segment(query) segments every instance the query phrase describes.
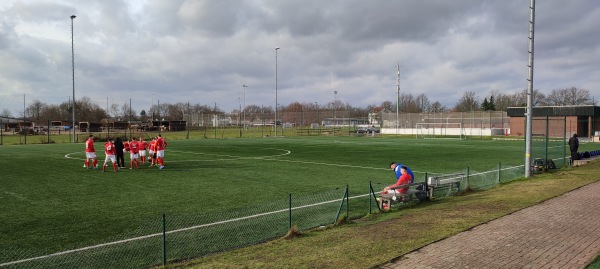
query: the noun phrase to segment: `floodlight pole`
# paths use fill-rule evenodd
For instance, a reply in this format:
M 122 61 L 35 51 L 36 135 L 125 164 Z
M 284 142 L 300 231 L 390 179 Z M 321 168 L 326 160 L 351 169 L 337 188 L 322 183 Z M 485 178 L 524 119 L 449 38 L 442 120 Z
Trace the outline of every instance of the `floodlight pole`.
M 334 105 L 333 103 L 334 109 L 334 119 L 338 118 L 336 117 L 337 105 L 336 107 L 337 101 L 337 91 L 334 91 Z M 335 121 L 337 125 L 337 120 L 335 120 Z
M 315 102 L 315 104 L 317 111 L 317 122 L 318 126 L 320 126 L 319 119 L 319 111 L 318 102 Z
M 71 20 L 72 48 L 72 90 L 73 98 L 72 115 L 72 119 L 73 139 L 73 143 L 76 143 L 76 139 L 75 120 L 75 90 L 74 69 L 74 48 L 73 21 L 76 17 L 75 15 L 70 16 Z
M 399 108 L 400 94 L 399 96 L 400 88 L 400 73 L 399 64 L 398 62 L 397 71 L 397 95 L 396 114 L 396 135 L 398 135 L 399 130 Z
M 535 0 L 530 0 L 530 21 L 529 52 L 528 75 L 527 81 L 528 81 L 527 99 L 526 122 L 526 138 L 525 171 L 525 178 L 531 177 L 531 169 L 532 137 L 533 97 L 533 80 L 534 58 L 534 36 L 535 14 Z
M 277 120 L 278 102 L 278 85 L 277 74 L 277 51 L 281 48 L 277 47 L 275 49 L 275 96 L 276 100 L 275 113 L 275 119 L 274 123 L 275 133 L 275 137 L 277 137 Z
M 246 114 L 245 112 L 246 108 L 246 88 L 248 87 L 247 85 L 243 85 L 244 93 L 243 97 L 244 99 L 243 105 L 244 105 L 243 119 L 244 121 L 244 131 L 246 128 L 246 116 L 245 118 Z

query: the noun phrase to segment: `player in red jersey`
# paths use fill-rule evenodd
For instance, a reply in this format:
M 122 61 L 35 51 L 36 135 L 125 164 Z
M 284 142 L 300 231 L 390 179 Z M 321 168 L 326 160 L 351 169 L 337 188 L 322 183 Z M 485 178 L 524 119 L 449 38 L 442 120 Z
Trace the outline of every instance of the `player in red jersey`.
M 164 151 L 167 145 L 167 144 L 163 137 L 159 134 L 156 141 L 156 150 L 157 160 L 160 166 L 159 165 L 159 169 L 164 169 Z
M 150 167 L 154 166 L 156 163 L 156 137 L 154 137 L 151 141 L 149 145 L 149 155 L 151 159 L 151 162 Z
M 138 146 L 139 154 L 141 161 L 142 165 L 146 163 L 146 148 L 148 148 L 148 143 L 145 141 L 144 141 L 143 137 L 140 137 L 138 142 Z
M 85 143 L 86 145 L 85 154 L 86 152 L 86 159 L 84 163 L 84 168 L 90 169 L 91 168 L 90 163 L 90 158 L 93 162 L 93 168 L 96 169 L 97 167 L 98 162 L 94 147 L 94 139 L 93 135 L 89 135 L 89 136 Z
M 118 172 L 116 160 L 116 149 L 112 139 L 110 137 L 107 142 L 104 144 L 105 154 L 106 155 L 105 160 L 103 166 L 103 172 L 106 172 L 106 167 L 109 160 L 112 162 L 113 168 L 115 172 Z
M 136 168 L 139 169 L 139 155 L 138 141 L 134 138 L 133 137 L 129 143 L 130 155 L 130 169 L 133 169 L 133 165 L 134 163 L 136 164 Z
M 129 152 L 130 150 L 130 143 L 127 141 L 126 141 L 122 144 L 124 144 L 124 153 Z

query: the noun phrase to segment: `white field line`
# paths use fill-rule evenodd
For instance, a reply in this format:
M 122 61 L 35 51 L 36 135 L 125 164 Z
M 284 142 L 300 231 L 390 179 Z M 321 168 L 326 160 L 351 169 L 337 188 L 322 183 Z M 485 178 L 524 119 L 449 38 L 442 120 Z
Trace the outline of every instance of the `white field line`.
M 121 240 L 85 247 L 77 249 L 69 250 L 41 256 L 18 260 L 0 264 L 0 267 L 8 266 L 22 263 L 64 255 L 109 246 L 141 240 L 155 237 L 159 237 L 163 235 L 163 233 L 157 233 Z M 181 232 L 223 224 L 255 218 L 289 211 L 289 209 L 284 209 L 242 217 L 221 221 L 178 229 L 165 232 L 165 234 L 171 234 Z M 341 201 L 343 199 L 333 199 L 335 200 L 326 201 L 318 203 L 295 207 L 291 210 L 295 210 L 312 207 Z M 371 194 L 363 194 L 350 197 L 348 199 L 354 199 L 364 197 Z
M 0 267 L 12 265 L 48 258 L 84 251 L 90 250 L 103 247 L 121 244 L 150 238 L 162 236 L 164 233 L 156 233 L 148 235 L 121 240 L 95 245 L 82 248 L 64 251 L 46 255 L 19 260 L 9 262 L 0 264 Z M 221 221 L 178 229 L 165 232 L 165 234 L 170 234 L 208 227 L 232 222 L 245 220 L 289 211 L 289 208 L 280 210 L 268 212 L 242 217 Z M 296 207 L 291 208 L 294 210 L 327 204 L 341 201 L 341 199 L 333 199 L 335 200 L 326 201 L 318 203 Z M 306 163 L 337 166 L 348 167 L 355 167 L 357 166 L 331 164 L 310 162 L 306 162 L 286 160 L 276 160 L 278 161 L 282 161 Z M 349 197 L 349 199 L 354 199 L 369 196 L 370 194 L 365 194 Z M 474 176 L 497 171 L 498 170 L 482 172 L 479 173 L 469 175 Z M 360 167 L 356 168 L 382 169 L 384 168 Z M 500 169 L 503 170 L 512 169 L 519 166 Z
M 116 241 L 61 252 L 25 259 L 0 264 L 0 267 L 12 265 L 47 258 L 78 252 L 114 245 L 150 238 L 154 237 L 163 236 L 162 232 L 153 234 Z M 273 157 L 282 156 L 291 154 L 291 151 L 282 149 L 275 149 L 278 150 L 287 151 L 282 154 L 270 156 L 252 157 L 247 157 L 228 155 L 221 155 L 192 152 L 178 151 L 172 151 L 183 153 L 209 155 L 225 157 L 230 157 L 233 159 L 222 159 L 224 160 L 247 159 L 259 159 L 284 162 L 320 165 L 342 167 L 379 170 L 388 170 L 388 168 L 369 167 L 339 164 L 302 161 L 288 160 L 273 159 Z M 290 209 L 284 209 L 276 211 L 268 212 L 237 218 L 212 223 L 204 224 L 165 232 L 166 234 L 170 234 L 218 225 L 227 223 L 280 213 L 288 211 Z M 332 200 L 293 208 L 291 209 L 294 210 L 316 206 L 341 201 L 341 199 Z M 496 170 L 495 170 L 471 174 L 470 176 L 482 175 L 488 173 L 498 171 Z M 349 199 L 354 199 L 364 197 L 371 194 L 356 195 L 358 196 L 349 197 Z M 76 159 L 69 156 L 70 154 L 81 153 L 79 152 L 66 154 L 64 158 Z M 507 170 L 522 166 L 522 165 L 500 169 L 503 170 Z M 412 171 L 418 173 L 420 171 Z

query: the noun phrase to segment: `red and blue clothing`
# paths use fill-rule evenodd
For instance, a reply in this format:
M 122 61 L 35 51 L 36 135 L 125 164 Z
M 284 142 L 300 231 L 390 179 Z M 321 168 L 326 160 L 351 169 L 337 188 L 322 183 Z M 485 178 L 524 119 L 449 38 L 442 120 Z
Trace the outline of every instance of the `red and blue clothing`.
M 399 163 L 397 163 L 395 168 L 394 169 L 395 174 L 397 179 L 398 179 L 402 176 L 401 171 L 401 167 L 405 165 L 403 165 Z M 413 173 L 411 169 L 408 166 L 407 168 L 407 175 L 408 173 L 411 177 L 411 182 L 408 183 L 413 183 L 415 178 Z

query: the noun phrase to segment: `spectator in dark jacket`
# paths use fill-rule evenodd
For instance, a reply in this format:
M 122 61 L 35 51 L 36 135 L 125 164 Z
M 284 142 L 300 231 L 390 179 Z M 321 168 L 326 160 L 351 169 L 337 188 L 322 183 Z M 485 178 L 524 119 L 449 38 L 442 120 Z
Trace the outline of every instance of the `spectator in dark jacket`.
M 577 154 L 579 146 L 579 142 L 577 134 L 573 134 L 573 135 L 569 140 L 569 144 L 571 155 L 573 159 L 577 159 L 579 158 L 575 158 Z
M 118 166 L 121 168 L 125 168 L 124 161 L 124 145 L 120 137 L 117 137 L 114 142 L 115 147 L 116 151 L 116 155 L 117 165 Z

